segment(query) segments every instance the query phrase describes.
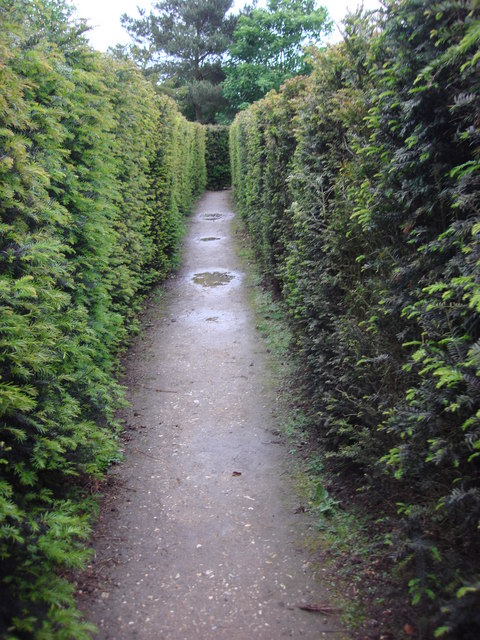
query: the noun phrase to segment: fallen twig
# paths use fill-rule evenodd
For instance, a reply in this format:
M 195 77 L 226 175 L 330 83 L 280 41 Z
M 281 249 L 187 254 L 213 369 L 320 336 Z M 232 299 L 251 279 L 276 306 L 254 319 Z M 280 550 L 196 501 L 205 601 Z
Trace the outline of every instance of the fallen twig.
M 325 614 L 329 614 L 338 613 L 339 609 L 327 604 L 310 605 L 306 604 L 307 605 L 299 605 L 299 608 L 306 611 Z
M 137 448 L 134 448 L 134 450 L 154 460 L 161 462 L 163 462 L 163 460 L 156 457 L 144 451 Z

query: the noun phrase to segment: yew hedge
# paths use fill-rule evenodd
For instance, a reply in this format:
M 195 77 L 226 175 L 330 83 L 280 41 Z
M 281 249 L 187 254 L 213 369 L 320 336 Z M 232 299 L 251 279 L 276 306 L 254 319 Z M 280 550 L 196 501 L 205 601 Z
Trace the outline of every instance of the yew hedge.
M 388 0 L 382 13 L 352 16 L 346 23 L 343 43 L 312 54 L 314 67 L 312 77 L 294 80 L 237 116 L 230 133 L 233 184 L 236 206 L 246 220 L 267 278 L 282 294 L 289 308 L 304 372 L 303 383 L 312 405 L 312 414 L 327 453 L 371 498 L 380 518 L 390 515 L 385 505 L 396 503 L 399 516 L 388 536 L 389 552 L 394 553 L 424 624 L 438 637 L 470 640 L 479 636 L 480 510 L 480 271 L 479 267 L 480 97 L 480 8 L 476 0 Z
M 206 125 L 205 129 L 206 133 L 206 154 L 207 176 L 207 189 L 212 190 L 224 189 L 231 186 L 231 173 L 229 147 L 229 127 L 224 125 Z
M 116 380 L 118 352 L 135 326 L 141 298 L 152 283 L 164 277 L 175 263 L 183 218 L 205 186 L 205 138 L 202 126 L 187 122 L 168 99 L 157 96 L 153 88 L 131 64 L 91 50 L 84 37 L 85 26 L 72 19 L 68 5 L 58 0 L 0 0 L 0 375 L 0 634 L 6 638 L 90 637 L 90 627 L 74 608 L 73 588 L 61 575 L 82 565 L 87 556 L 84 545 L 94 505 L 87 490 L 90 479 L 101 476 L 107 465 L 119 456 L 114 413 L 123 402 L 123 392 Z

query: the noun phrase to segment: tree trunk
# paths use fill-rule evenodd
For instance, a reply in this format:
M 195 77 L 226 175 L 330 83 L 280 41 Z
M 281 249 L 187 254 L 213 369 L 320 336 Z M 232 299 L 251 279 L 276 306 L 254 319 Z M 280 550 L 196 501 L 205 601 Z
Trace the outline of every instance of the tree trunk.
M 195 118 L 197 122 L 201 122 L 202 120 L 202 113 L 201 108 L 199 103 L 195 102 L 194 101 L 195 117 Z

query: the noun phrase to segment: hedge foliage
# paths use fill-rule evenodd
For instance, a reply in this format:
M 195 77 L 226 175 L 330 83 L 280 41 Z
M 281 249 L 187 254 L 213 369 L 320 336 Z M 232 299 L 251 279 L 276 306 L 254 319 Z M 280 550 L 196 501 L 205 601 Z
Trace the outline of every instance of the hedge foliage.
M 70 9 L 59 0 L 0 0 L 0 300 L 0 633 L 8 638 L 89 637 L 89 625 L 82 622 L 73 605 L 73 589 L 61 573 L 81 566 L 87 556 L 82 542 L 88 535 L 92 507 L 88 486 L 118 454 L 114 412 L 122 403 L 122 390 L 115 379 L 118 352 L 136 325 L 135 315 L 148 286 L 165 276 L 175 262 L 183 217 L 206 185 L 204 128 L 183 119 L 169 99 L 157 96 L 149 83 L 130 64 L 91 50 L 82 34 L 84 27 L 70 19 Z
M 212 190 L 224 189 L 231 186 L 231 173 L 229 147 L 229 127 L 221 125 L 208 125 L 205 127 L 206 133 L 206 156 L 207 178 L 207 189 Z
M 305 372 L 304 381 L 317 427 L 329 456 L 344 470 L 355 475 L 358 488 L 370 493 L 380 518 L 389 514 L 384 505 L 396 503 L 399 519 L 388 536 L 420 614 L 428 611 L 429 625 L 438 638 L 472 639 L 480 634 L 480 553 L 478 533 L 480 521 L 480 271 L 479 267 L 480 201 L 480 8 L 476 0 L 389 0 L 381 13 L 351 16 L 346 22 L 344 42 L 323 52 L 313 53 L 313 76 L 294 80 L 238 115 L 231 129 L 232 174 L 236 205 L 248 224 L 267 278 L 281 291 L 289 309 Z

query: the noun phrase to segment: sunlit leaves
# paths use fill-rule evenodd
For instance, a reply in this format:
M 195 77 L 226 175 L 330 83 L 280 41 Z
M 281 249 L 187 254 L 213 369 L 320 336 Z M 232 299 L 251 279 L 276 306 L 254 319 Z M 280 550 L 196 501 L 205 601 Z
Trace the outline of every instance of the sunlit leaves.
M 99 478 L 111 461 L 118 458 L 115 411 L 123 405 L 123 391 L 116 381 L 119 351 L 136 325 L 135 315 L 147 288 L 173 266 L 184 215 L 205 185 L 204 130 L 181 117 L 170 99 L 159 99 L 150 83 L 130 64 L 93 52 L 82 36 L 83 26 L 70 21 L 70 10 L 58 0 L 37 0 L 29 2 L 1 1 L 0 70 L 0 351 L 0 554 L 3 560 L 0 605 L 2 620 L 7 621 L 15 638 L 24 632 L 39 638 L 67 637 L 86 638 L 91 627 L 83 622 L 73 605 L 72 588 L 57 574 L 60 567 L 79 567 L 87 557 L 82 545 L 93 505 L 78 497 L 88 475 Z

